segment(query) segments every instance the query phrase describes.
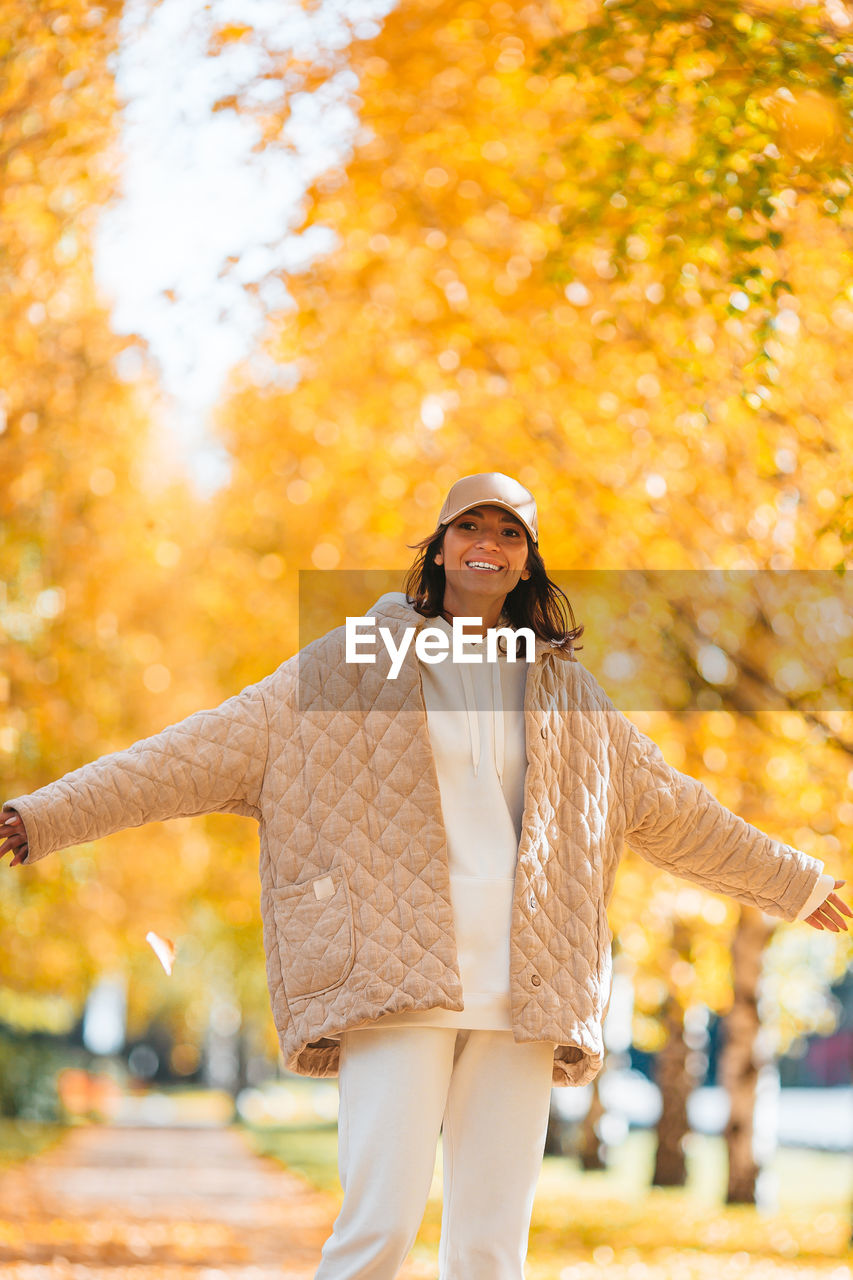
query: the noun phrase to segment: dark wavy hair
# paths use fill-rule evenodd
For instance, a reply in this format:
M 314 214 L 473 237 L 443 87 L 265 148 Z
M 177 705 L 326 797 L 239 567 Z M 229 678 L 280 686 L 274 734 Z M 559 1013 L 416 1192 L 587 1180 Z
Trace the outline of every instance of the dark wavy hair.
M 568 597 L 548 576 L 544 562 L 537 546 L 525 529 L 528 548 L 529 580 L 521 579 L 505 598 L 503 610 L 513 628 L 528 627 L 541 639 L 551 643 L 556 648 L 571 653 L 583 647 L 575 643 L 583 633 L 585 626 L 577 624 Z M 434 532 L 415 544 L 406 544 L 419 553 L 408 572 L 404 584 L 406 596 L 417 612 L 426 617 L 433 617 L 441 614 L 446 582 L 444 566 L 435 563 L 435 556 L 442 548 L 447 525 L 439 525 Z

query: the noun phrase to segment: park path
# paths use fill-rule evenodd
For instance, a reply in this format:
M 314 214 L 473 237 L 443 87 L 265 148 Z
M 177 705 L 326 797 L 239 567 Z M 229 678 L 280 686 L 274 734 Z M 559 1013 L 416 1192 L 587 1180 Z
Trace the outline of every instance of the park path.
M 14 1280 L 311 1280 L 337 1210 L 337 1201 L 270 1160 L 255 1155 L 237 1128 L 146 1128 L 87 1126 L 72 1130 L 56 1147 L 0 1175 L 0 1279 Z M 414 1264 L 400 1275 L 407 1280 L 423 1280 L 433 1273 Z

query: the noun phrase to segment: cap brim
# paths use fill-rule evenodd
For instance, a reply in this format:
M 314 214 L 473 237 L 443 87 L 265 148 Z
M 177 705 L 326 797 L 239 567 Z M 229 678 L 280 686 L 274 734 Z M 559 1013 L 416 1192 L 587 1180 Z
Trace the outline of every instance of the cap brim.
M 463 505 L 442 519 L 439 523 L 445 525 L 465 512 L 481 506 L 496 506 L 506 511 L 515 517 L 524 527 L 534 542 L 538 545 L 538 540 L 537 536 L 527 523 L 509 503 L 491 497 L 487 499 L 480 499 Z

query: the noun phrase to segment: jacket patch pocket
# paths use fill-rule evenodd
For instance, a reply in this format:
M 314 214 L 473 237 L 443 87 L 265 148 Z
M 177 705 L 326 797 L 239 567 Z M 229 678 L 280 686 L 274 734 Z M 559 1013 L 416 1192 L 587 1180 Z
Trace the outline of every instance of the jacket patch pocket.
M 323 994 L 341 984 L 351 971 L 354 961 L 354 936 L 352 903 L 346 878 L 339 867 L 307 881 L 272 891 L 272 896 L 285 995 L 289 1002 Z

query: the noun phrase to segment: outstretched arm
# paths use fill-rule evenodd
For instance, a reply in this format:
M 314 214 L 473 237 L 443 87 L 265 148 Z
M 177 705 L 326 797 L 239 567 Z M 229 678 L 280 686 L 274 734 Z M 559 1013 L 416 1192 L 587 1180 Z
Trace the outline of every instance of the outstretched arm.
M 702 783 L 667 764 L 657 744 L 630 724 L 624 764 L 623 789 L 626 817 L 625 841 L 648 861 L 714 891 L 722 893 L 788 921 L 804 918 L 816 928 L 847 929 L 844 917 L 853 914 L 845 902 L 830 890 L 843 884 L 826 877 L 821 885 L 823 863 L 799 850 L 773 839 L 724 807 Z M 800 915 L 809 906 L 809 916 Z
M 269 734 L 262 684 L 252 685 L 213 709 L 200 711 L 125 750 L 105 755 L 36 791 L 5 802 L 0 856 L 12 850 L 11 865 L 34 862 L 55 850 L 99 838 L 116 831 L 154 821 L 213 812 L 232 812 L 258 817 L 260 790 L 267 758 Z

